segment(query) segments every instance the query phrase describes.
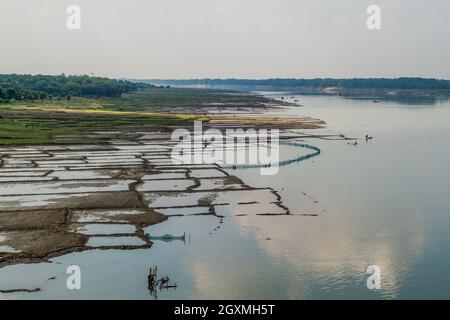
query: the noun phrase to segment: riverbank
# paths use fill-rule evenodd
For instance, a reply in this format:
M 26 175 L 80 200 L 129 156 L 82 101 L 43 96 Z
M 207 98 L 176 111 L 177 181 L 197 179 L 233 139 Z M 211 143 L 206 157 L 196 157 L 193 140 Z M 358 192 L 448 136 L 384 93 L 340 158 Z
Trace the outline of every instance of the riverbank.
M 148 129 L 159 127 L 161 131 L 169 132 L 177 128 L 192 128 L 195 120 L 202 121 L 209 127 L 226 125 L 225 126 L 240 128 L 244 127 L 290 129 L 308 129 L 321 128 L 326 125 L 323 121 L 309 117 L 274 116 L 237 114 L 232 115 L 210 114 L 186 114 L 150 112 L 100 110 L 29 107 L 24 106 L 2 111 L 0 121 L 0 145 L 62 144 L 103 143 L 112 138 L 119 139 L 123 132 L 134 132 L 139 128 Z M 111 135 L 107 131 L 116 128 L 121 128 L 122 130 Z M 101 135 L 101 131 L 107 132 Z
M 225 207 L 231 206 L 238 217 L 249 210 L 258 215 L 290 215 L 289 211 L 275 189 L 251 186 L 225 171 L 218 165 L 201 165 L 173 164 L 170 153 L 174 143 L 169 139 L 173 130 L 182 128 L 192 130 L 194 120 L 201 120 L 206 128 L 241 128 L 275 128 L 281 130 L 323 128 L 325 122 L 308 117 L 250 115 L 246 114 L 190 114 L 69 108 L 34 106 L 16 106 L 3 109 L 0 121 L 0 205 L 0 269 L 17 265 L 38 264 L 77 252 L 102 250 L 141 250 L 150 248 L 152 243 L 145 229 L 178 215 L 209 216 L 222 220 Z M 22 287 L 12 285 L 0 288 L 4 294 L 40 292 L 41 286 Z M 284 132 L 284 139 L 291 139 L 301 135 Z

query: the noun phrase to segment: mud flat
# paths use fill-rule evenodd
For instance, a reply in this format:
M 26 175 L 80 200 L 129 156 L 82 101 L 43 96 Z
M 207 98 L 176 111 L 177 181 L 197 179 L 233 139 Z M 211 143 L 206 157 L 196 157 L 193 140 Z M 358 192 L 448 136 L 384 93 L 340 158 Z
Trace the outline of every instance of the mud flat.
M 170 159 L 170 146 L 155 141 L 103 146 L 82 145 L 74 146 L 60 145 L 54 149 L 38 146 L 18 148 L 1 148 L 2 165 L 0 171 L 0 266 L 21 263 L 45 261 L 52 257 L 75 251 L 103 248 L 133 249 L 151 246 L 151 241 L 144 235 L 143 228 L 163 221 L 173 215 L 219 215 L 223 206 L 237 206 L 236 211 L 240 213 L 248 209 L 255 213 L 258 206 L 239 203 L 257 199 L 278 214 L 288 214 L 288 210 L 283 207 L 275 191 L 270 189 L 254 189 L 246 185 L 238 177 L 230 176 L 217 165 L 174 165 Z
M 154 130 L 138 128 L 115 129 L 115 138 L 120 130 L 120 139 L 114 138 L 103 140 L 101 144 L 66 144 L 0 147 L 0 275 L 3 268 L 11 265 L 48 262 L 53 258 L 71 253 L 96 249 L 105 250 L 109 249 L 130 250 L 150 248 L 152 243 L 144 231 L 146 227 L 160 223 L 174 216 L 212 216 L 222 219 L 232 214 L 237 216 L 250 215 L 290 215 L 289 209 L 284 205 L 276 190 L 269 188 L 253 188 L 235 176 L 231 176 L 217 164 L 201 165 L 176 164 L 172 162 L 170 154 L 173 145 L 168 134 L 155 127 Z M 276 127 L 292 126 L 292 120 L 263 119 L 259 122 L 249 117 L 238 120 L 234 117 L 219 116 L 214 120 L 210 119 L 208 125 L 214 127 L 216 120 L 221 128 L 227 127 L 265 125 Z M 312 128 L 321 125 L 318 121 L 308 120 L 302 124 L 304 128 Z M 0 282 L 0 292 L 7 293 L 21 291 L 21 288 L 2 288 Z M 291 139 L 302 135 L 283 131 L 282 138 Z M 104 136 L 106 132 L 91 130 L 90 136 Z

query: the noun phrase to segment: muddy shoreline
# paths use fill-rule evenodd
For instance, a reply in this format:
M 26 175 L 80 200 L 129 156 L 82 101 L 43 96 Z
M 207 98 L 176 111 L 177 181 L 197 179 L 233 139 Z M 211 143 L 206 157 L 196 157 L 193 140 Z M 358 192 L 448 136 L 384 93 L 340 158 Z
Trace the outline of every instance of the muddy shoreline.
M 230 175 L 217 164 L 191 165 L 173 163 L 170 154 L 173 144 L 170 140 L 170 132 L 175 128 L 193 129 L 187 124 L 160 126 L 125 126 L 117 128 L 89 128 L 88 133 L 94 143 L 79 143 L 80 136 L 75 135 L 61 144 L 61 137 L 55 136 L 52 144 L 40 145 L 16 145 L 0 146 L 0 269 L 10 265 L 50 262 L 51 258 L 71 253 L 97 249 L 102 250 L 114 249 L 127 250 L 150 248 L 153 243 L 144 232 L 144 228 L 164 221 L 172 216 L 193 215 L 210 215 L 223 219 L 226 215 L 223 210 L 232 206 L 236 216 L 251 214 L 264 215 L 291 215 L 276 190 L 269 188 L 255 188 L 244 183 L 241 179 Z M 276 128 L 282 130 L 285 139 L 301 138 L 302 134 L 289 132 L 287 128 L 307 129 L 323 127 L 324 123 L 317 119 L 249 116 L 209 115 L 204 123 L 206 128 Z M 38 114 L 44 117 L 70 117 L 75 112 L 65 113 L 45 110 Z M 24 289 L 0 288 L 1 293 L 37 292 L 40 288 Z M 29 112 L 16 111 L 6 114 L 13 117 L 27 117 Z M 101 115 L 115 119 L 119 115 Z

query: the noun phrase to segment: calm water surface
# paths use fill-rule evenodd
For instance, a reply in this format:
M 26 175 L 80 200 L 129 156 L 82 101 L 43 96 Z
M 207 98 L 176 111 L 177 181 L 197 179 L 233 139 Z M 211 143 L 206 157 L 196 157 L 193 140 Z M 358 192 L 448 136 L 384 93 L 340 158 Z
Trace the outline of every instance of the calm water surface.
M 217 218 L 209 216 L 173 217 L 166 222 L 147 229 L 159 234 L 191 233 L 191 242 L 156 242 L 151 249 L 128 251 L 91 251 L 71 254 L 53 259 L 53 264 L 21 265 L 4 268 L 2 283 L 23 283 L 25 287 L 42 286 L 41 293 L 8 295 L 8 298 L 124 298 L 151 299 L 146 282 L 149 265 L 155 265 L 178 285 L 178 289 L 158 292 L 158 299 L 233 299 L 319 299 L 338 298 L 347 299 L 418 298 L 450 298 L 450 203 L 450 105 L 448 101 L 429 103 L 420 102 L 406 103 L 313 96 L 297 96 L 304 107 L 287 108 L 283 113 L 304 114 L 325 120 L 329 124 L 325 130 L 302 130 L 311 133 L 340 133 L 359 139 L 357 146 L 348 145 L 346 141 L 330 141 L 306 138 L 305 142 L 321 149 L 321 154 L 313 159 L 283 167 L 276 176 L 261 176 L 258 169 L 228 170 L 250 185 L 263 187 L 270 186 L 278 191 L 293 214 L 314 214 L 318 216 L 227 216 L 222 225 Z M 83 284 L 81 291 L 68 291 L 65 287 L 65 267 L 74 263 L 82 268 Z M 375 264 L 381 268 L 381 289 L 373 291 L 366 289 L 366 268 Z M 282 146 L 282 158 L 294 157 L 299 152 L 297 147 Z M 367 134 L 374 136 L 374 140 L 367 143 L 363 137 Z M 42 280 L 57 274 L 56 279 L 42 284 Z

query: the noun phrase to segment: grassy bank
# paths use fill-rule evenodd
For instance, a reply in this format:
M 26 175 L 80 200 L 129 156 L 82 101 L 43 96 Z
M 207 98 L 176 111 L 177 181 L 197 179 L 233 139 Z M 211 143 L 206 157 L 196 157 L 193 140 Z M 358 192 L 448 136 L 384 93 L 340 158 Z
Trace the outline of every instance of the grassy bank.
M 0 104 L 0 145 L 46 144 L 61 141 L 58 137 L 70 135 L 78 137 L 69 141 L 75 143 L 83 143 L 92 141 L 89 133 L 96 130 L 128 126 L 138 127 L 182 124 L 194 120 L 204 120 L 205 109 L 210 107 L 219 108 L 235 107 L 242 108 L 259 108 L 271 103 L 271 100 L 259 96 L 212 90 L 190 89 L 154 89 L 123 94 L 119 97 L 107 97 L 97 98 L 75 97 L 68 99 L 49 99 L 29 101 L 12 101 L 5 104 Z
M 187 119 L 172 117 L 165 117 L 162 115 L 142 115 L 130 113 L 84 110 L 76 110 L 76 112 L 60 112 L 52 110 L 45 110 L 15 109 L 7 111 L 0 119 L 0 145 L 24 145 L 61 143 L 63 138 L 65 143 L 93 143 L 102 142 L 92 133 L 96 131 L 112 130 L 120 128 L 133 127 L 145 128 L 150 126 L 155 127 L 187 124 L 191 120 Z
M 217 107 L 215 108 L 238 107 L 263 107 L 268 104 L 275 103 L 271 100 L 257 95 L 241 94 L 233 92 L 214 90 L 190 89 L 152 89 L 123 94 L 119 97 L 86 98 L 84 97 L 73 97 L 69 100 L 65 99 L 49 99 L 29 101 L 15 101 L 4 104 L 0 104 L 0 110 L 21 107 L 55 108 L 74 109 L 111 110 L 120 111 L 163 111 L 169 113 L 175 110 L 186 110 L 186 113 L 192 113 L 200 108 Z

